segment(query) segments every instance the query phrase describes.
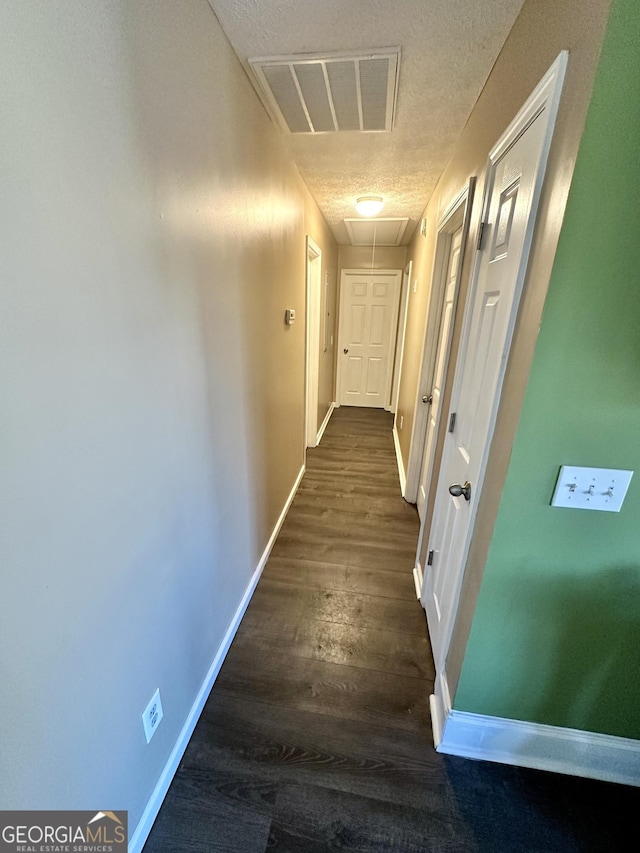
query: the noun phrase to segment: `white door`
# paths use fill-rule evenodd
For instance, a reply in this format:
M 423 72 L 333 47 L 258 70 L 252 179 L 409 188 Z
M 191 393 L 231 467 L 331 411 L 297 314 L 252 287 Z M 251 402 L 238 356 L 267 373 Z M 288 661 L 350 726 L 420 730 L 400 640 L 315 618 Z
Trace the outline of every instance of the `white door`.
M 341 286 L 341 301 L 339 331 L 338 374 L 338 403 L 342 405 L 383 408 L 389 406 L 398 310 L 400 272 L 343 271 Z
M 432 473 L 443 386 L 450 344 L 454 308 L 460 268 L 463 227 L 461 226 L 451 236 L 445 283 L 445 293 L 438 337 L 436 362 L 431 392 L 422 403 L 429 406 L 429 411 L 417 500 L 417 506 L 420 518 L 423 521 L 428 486 Z
M 426 609 L 436 668 L 442 671 L 447 653 L 473 521 L 480 491 L 522 284 L 560 86 L 564 63 L 558 60 L 492 153 L 487 181 L 482 249 L 478 254 L 465 319 L 454 385 L 448 431 L 444 446 L 432 526 L 421 562 L 425 576 L 422 591 L 422 602 Z

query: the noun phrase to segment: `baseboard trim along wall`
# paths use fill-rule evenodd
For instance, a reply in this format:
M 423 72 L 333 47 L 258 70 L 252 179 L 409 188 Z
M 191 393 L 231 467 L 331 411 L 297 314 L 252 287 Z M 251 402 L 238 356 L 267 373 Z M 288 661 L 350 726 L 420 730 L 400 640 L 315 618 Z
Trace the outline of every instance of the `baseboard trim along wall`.
M 422 595 L 423 577 L 422 570 L 419 563 L 416 563 L 413 569 L 413 576 L 417 599 L 420 600 Z
M 303 477 L 306 468 L 303 464 L 274 528 L 256 569 L 252 576 L 192 706 L 190 711 L 138 824 L 128 844 L 128 853 L 140 853 L 146 841 L 184 753 L 218 674 L 269 557 L 270 553 Z
M 451 711 L 451 703 L 449 689 L 445 671 L 436 668 L 436 675 L 434 687 L 434 693 L 430 697 L 430 705 L 432 728 L 435 748 L 439 751 L 439 747 L 441 743 L 444 729 L 445 723 Z
M 326 415 L 318 431 L 316 441 L 316 446 L 319 445 L 330 419 L 333 412 L 336 407 L 336 403 L 332 402 L 330 405 Z
M 406 474 L 402 457 L 399 439 L 395 423 L 392 431 L 400 482 L 401 492 L 404 499 L 406 492 Z
M 640 786 L 640 741 L 585 731 L 451 710 L 441 726 L 442 732 L 437 748 L 438 752 L 474 759 L 479 759 L 636 786 Z M 434 704 L 438 706 L 437 696 L 432 696 L 432 715 Z M 436 707 L 436 717 L 441 710 Z M 434 719 L 434 739 L 436 723 Z

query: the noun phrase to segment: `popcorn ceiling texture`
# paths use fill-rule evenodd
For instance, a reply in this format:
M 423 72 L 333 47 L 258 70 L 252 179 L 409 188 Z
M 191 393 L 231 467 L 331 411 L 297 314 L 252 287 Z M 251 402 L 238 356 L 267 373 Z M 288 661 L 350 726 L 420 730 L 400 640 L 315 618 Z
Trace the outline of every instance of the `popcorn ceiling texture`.
M 247 58 L 285 54 L 345 51 L 398 46 L 402 49 L 396 123 L 392 133 L 368 133 L 348 132 L 318 135 L 283 134 L 284 142 L 340 244 L 350 243 L 343 220 L 354 216 L 355 198 L 364 194 L 379 194 L 385 198 L 385 217 L 411 217 L 403 242 L 407 244 L 498 54 L 524 2 L 519 0 L 328 0 L 208 0 L 250 77 Z

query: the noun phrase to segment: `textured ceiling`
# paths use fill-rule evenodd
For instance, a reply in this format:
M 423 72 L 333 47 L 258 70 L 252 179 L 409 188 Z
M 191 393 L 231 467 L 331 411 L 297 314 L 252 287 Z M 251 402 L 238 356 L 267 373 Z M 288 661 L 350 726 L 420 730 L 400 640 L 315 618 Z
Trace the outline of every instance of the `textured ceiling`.
M 355 217 L 354 204 L 358 195 L 377 194 L 385 197 L 384 217 L 410 217 L 404 241 L 408 242 L 524 0 L 209 0 L 235 51 L 252 78 L 247 59 L 259 56 L 359 50 L 400 45 L 402 52 L 395 129 L 390 133 L 343 132 L 315 135 L 283 133 L 283 140 L 339 243 L 350 243 L 343 219 Z

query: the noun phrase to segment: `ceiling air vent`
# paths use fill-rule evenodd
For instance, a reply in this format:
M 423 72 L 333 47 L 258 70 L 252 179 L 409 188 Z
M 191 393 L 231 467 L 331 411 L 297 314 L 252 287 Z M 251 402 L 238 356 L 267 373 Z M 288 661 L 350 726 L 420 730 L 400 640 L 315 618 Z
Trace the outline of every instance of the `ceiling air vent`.
M 342 131 L 388 131 L 392 129 L 395 110 L 400 59 L 400 48 L 383 48 L 357 54 L 299 55 L 249 59 L 267 103 L 280 125 L 290 133 L 318 133 Z

